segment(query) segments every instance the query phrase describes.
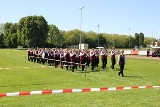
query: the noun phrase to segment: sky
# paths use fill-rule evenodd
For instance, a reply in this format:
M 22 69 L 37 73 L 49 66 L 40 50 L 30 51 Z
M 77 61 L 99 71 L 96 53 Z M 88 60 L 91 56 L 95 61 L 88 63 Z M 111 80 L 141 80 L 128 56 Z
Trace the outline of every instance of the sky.
M 37 16 L 41 15 L 45 18 L 48 23 L 49 24 L 53 24 L 57 26 L 60 30 L 64 30 L 66 31 L 70 30 L 77 29 L 87 32 L 88 31 L 93 31 L 99 33 L 117 34 L 122 35 L 122 34 L 126 35 L 130 35 L 134 36 L 135 33 L 144 33 L 145 38 L 146 37 L 153 37 L 159 39 L 160 37 L 160 0 L 0 0 L 0 23 L 12 22 L 13 23 L 18 23 L 21 18 L 27 16 L 37 15 Z M 84 9 L 80 9 L 83 5 Z M 99 23 L 99 27 L 97 27 L 98 25 Z M 82 16 L 82 21 L 81 19 Z

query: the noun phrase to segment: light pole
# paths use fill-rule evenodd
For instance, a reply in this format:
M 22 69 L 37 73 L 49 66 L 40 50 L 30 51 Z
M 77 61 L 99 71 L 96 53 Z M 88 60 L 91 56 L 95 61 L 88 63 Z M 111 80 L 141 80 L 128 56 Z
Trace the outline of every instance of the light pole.
M 82 34 L 81 30 L 82 26 L 82 10 L 84 7 L 85 6 L 78 8 L 81 9 L 81 15 L 80 28 L 80 44 L 79 42 L 80 46 L 79 48 L 81 49 L 81 38 Z
M 131 43 L 130 38 L 130 27 L 129 30 L 129 49 L 130 47 L 130 41 Z
M 153 30 L 152 33 L 152 47 L 154 45 L 153 34 Z
M 98 48 L 99 46 L 99 23 L 97 27 L 98 27 Z

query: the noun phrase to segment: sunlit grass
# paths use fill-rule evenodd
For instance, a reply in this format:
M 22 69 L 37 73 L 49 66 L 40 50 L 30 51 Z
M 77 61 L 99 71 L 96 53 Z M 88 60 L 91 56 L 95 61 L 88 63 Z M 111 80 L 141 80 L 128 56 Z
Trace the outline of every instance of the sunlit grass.
M 69 70 L 58 68 L 40 67 L 43 65 L 27 61 L 27 54 L 26 50 L 0 50 L 0 68 L 11 68 L 9 69 L 0 69 L 0 93 L 19 92 L 26 91 L 49 90 L 68 89 L 75 88 L 95 88 L 106 87 L 129 86 L 142 86 L 151 85 L 160 86 L 160 70 L 159 72 L 160 64 L 160 60 L 139 59 L 127 58 L 127 63 L 125 66 L 124 73 L 125 77 L 118 76 L 119 65 L 115 65 L 115 71 L 111 70 L 110 65 L 110 56 L 108 59 L 107 69 L 103 71 L 100 67 L 102 63 L 100 63 L 98 68 L 92 73 L 89 66 L 86 70 L 86 73 L 82 73 L 79 69 L 73 73 Z M 157 107 L 160 105 L 159 101 L 160 101 L 160 89 L 133 89 L 131 90 L 109 91 L 97 92 L 75 93 L 62 94 L 42 95 L 7 97 L 0 98 L 0 105 L 3 107 L 47 107 L 83 107 L 81 106 L 90 107 L 104 107 L 109 106 L 116 107 L 114 106 L 121 107 L 125 106 L 130 107 L 148 107 L 152 106 Z M 24 68 L 28 66 L 30 68 Z

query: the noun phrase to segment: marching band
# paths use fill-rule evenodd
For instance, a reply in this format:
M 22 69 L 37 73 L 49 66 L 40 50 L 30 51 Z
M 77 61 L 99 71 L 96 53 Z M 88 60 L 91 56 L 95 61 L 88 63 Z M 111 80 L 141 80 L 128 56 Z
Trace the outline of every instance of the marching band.
M 102 69 L 105 69 L 107 64 L 107 53 L 105 48 L 104 48 L 99 51 L 100 50 L 95 50 L 94 48 L 90 50 L 86 49 L 78 50 L 80 49 L 73 49 L 65 48 L 67 49 L 57 48 L 48 49 L 46 48 L 38 48 L 36 49 L 28 48 L 28 61 L 34 62 L 41 63 L 44 65 L 46 63 L 48 63 L 49 66 L 55 66 L 55 68 L 59 66 L 60 65 L 62 69 L 63 69 L 65 66 L 67 71 L 69 67 L 73 70 L 71 71 L 74 72 L 74 69 L 77 69 L 77 67 L 82 68 L 81 70 L 84 71 L 85 68 L 90 66 L 91 63 L 91 70 L 94 71 L 94 68 L 97 67 L 98 67 L 99 61 L 99 57 L 101 58 L 102 64 Z

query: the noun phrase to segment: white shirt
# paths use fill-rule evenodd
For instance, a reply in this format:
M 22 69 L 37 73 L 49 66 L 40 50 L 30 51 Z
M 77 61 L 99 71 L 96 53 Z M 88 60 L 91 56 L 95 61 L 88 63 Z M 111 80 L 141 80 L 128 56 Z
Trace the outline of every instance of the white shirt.
M 64 53 L 60 53 L 60 58 L 63 58 L 64 57 Z
M 71 57 L 76 53 L 70 53 L 70 57 Z
M 90 56 L 93 56 L 95 54 L 94 51 L 91 51 L 90 54 Z
M 43 59 L 45 56 L 45 51 L 43 51 L 42 56 Z
M 103 49 L 100 54 L 101 55 L 105 55 L 105 51 Z
M 115 55 L 115 50 L 111 50 L 111 55 Z
M 78 56 L 83 56 L 84 54 L 84 52 L 80 52 L 80 55 Z

